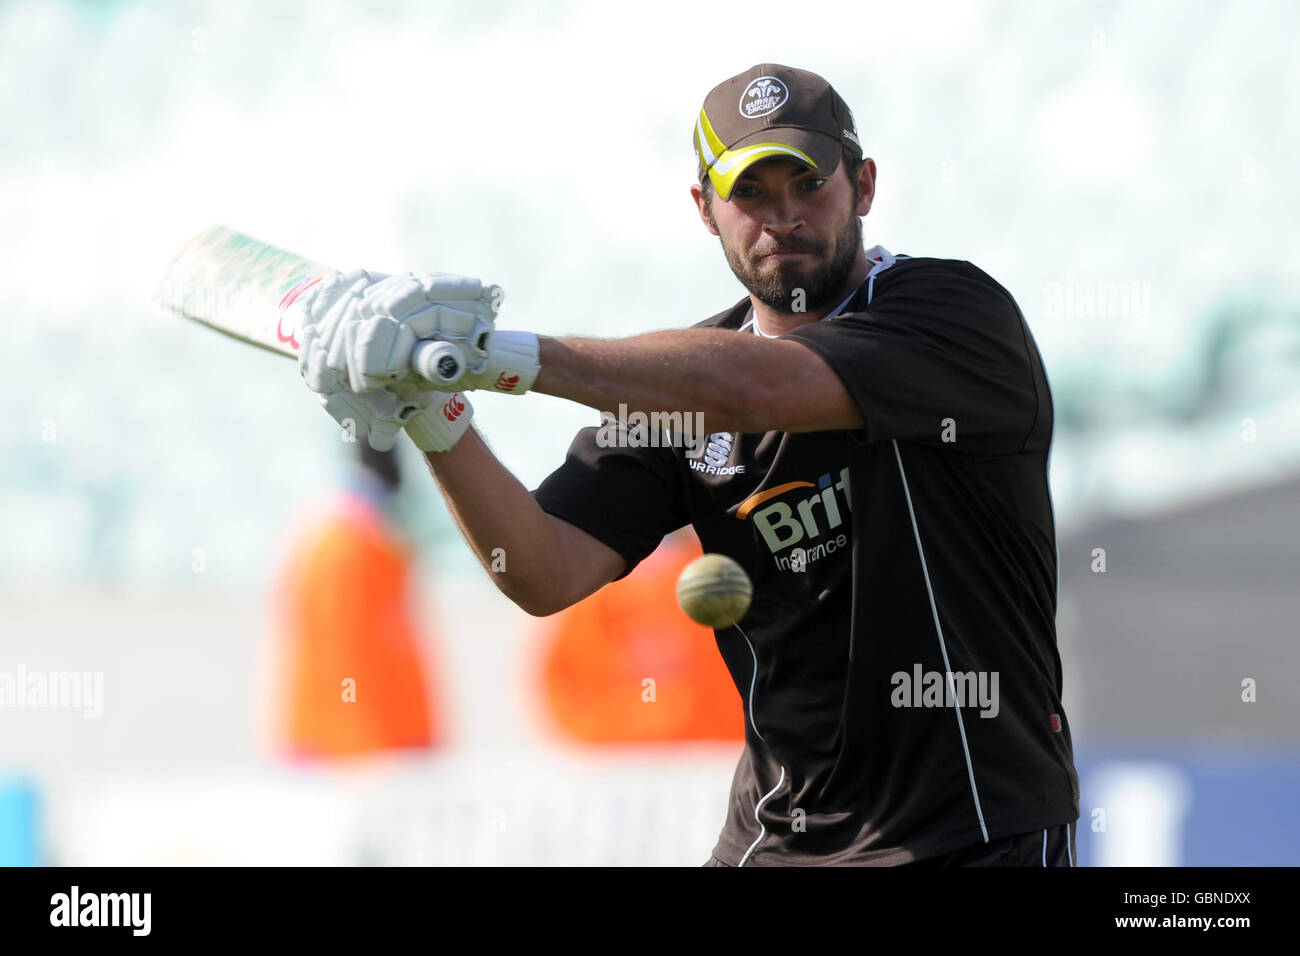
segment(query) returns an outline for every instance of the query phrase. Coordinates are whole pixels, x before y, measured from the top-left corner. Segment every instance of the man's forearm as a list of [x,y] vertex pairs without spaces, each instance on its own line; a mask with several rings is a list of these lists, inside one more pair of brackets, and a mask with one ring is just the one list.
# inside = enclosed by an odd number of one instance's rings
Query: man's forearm
[[[621,404],[629,411],[702,414],[706,432],[760,432],[770,430],[805,430],[859,427],[861,416],[824,362],[805,346],[791,341],[763,339],[720,329],[701,328],[656,332],[618,339],[539,337],[540,372],[532,389],[616,414]],[[831,389],[819,409],[815,385]],[[790,400],[796,394],[806,399],[802,405]]]
[[620,403],[630,411],[702,413],[709,432],[738,430],[745,416],[744,388],[738,366],[749,366],[764,361],[762,356],[754,356],[750,340],[721,330],[701,329],[650,333],[622,339],[562,338],[540,337],[539,357],[541,368],[534,390],[575,401],[601,411],[616,412]]
[[439,485],[448,508],[469,546],[502,592],[530,614],[550,614],[586,596],[621,571],[624,563],[616,553],[572,526],[546,513],[522,484],[497,459],[472,427],[448,452],[425,454],[428,465]]

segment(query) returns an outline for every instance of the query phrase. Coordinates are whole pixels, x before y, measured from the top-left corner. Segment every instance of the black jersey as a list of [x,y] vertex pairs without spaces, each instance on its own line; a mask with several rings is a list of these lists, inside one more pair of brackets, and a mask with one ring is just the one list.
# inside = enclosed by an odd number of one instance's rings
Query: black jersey
[[[726,864],[903,863],[1078,819],[1078,789],[1055,635],[1057,556],[1047,471],[1054,414],[1038,349],[1012,296],[988,275],[966,261],[894,257],[876,246],[875,268],[838,314],[783,335],[817,352],[848,387],[866,423],[859,431],[711,435],[703,456],[682,447],[603,447],[593,426],[576,435],[565,462],[533,493],[543,508],[611,546],[634,568],[669,532],[691,523],[707,552],[728,554],[745,567],[755,585],[752,606],[738,625],[716,632],[717,644],[744,702],[747,741],[733,781],[729,813],[713,855]],[[748,298],[699,325],[750,333]]]

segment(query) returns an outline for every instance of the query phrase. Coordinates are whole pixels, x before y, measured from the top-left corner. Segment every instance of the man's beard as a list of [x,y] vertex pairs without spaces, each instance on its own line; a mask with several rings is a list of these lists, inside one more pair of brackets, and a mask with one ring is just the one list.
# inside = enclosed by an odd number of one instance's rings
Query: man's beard
[[823,261],[809,275],[799,261],[777,262],[776,269],[760,274],[757,270],[763,261],[761,257],[777,252],[807,252],[818,256],[826,251],[826,244],[820,241],[793,237],[760,246],[756,251],[757,264],[752,268],[734,251],[722,243],[728,264],[737,278],[754,297],[776,312],[787,314],[798,312],[808,312],[831,306],[843,296],[858,253],[862,246],[862,224],[859,216],[851,215],[836,239],[836,251],[831,259]]

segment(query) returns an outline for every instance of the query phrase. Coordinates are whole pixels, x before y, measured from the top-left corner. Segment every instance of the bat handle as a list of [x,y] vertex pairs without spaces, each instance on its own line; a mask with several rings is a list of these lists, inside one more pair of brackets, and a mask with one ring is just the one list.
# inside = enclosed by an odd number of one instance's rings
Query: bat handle
[[412,351],[411,366],[420,376],[433,383],[450,383],[456,381],[465,370],[465,359],[462,351],[455,343],[433,340],[425,340],[418,343]]

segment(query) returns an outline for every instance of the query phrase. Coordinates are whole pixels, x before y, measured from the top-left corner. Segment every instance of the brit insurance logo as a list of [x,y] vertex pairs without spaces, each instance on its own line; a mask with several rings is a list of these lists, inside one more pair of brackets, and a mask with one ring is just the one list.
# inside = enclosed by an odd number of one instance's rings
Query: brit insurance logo
[[749,520],[773,557],[777,569],[801,573],[807,571],[812,564],[846,549],[850,542],[848,517],[851,507],[849,470],[846,466],[836,475],[826,472],[815,481],[792,481],[755,493],[739,505],[736,516],[740,521]]
[[788,87],[775,77],[763,76],[751,81],[742,94],[739,105],[740,114],[747,119],[753,119],[771,114],[785,103],[789,96]]

